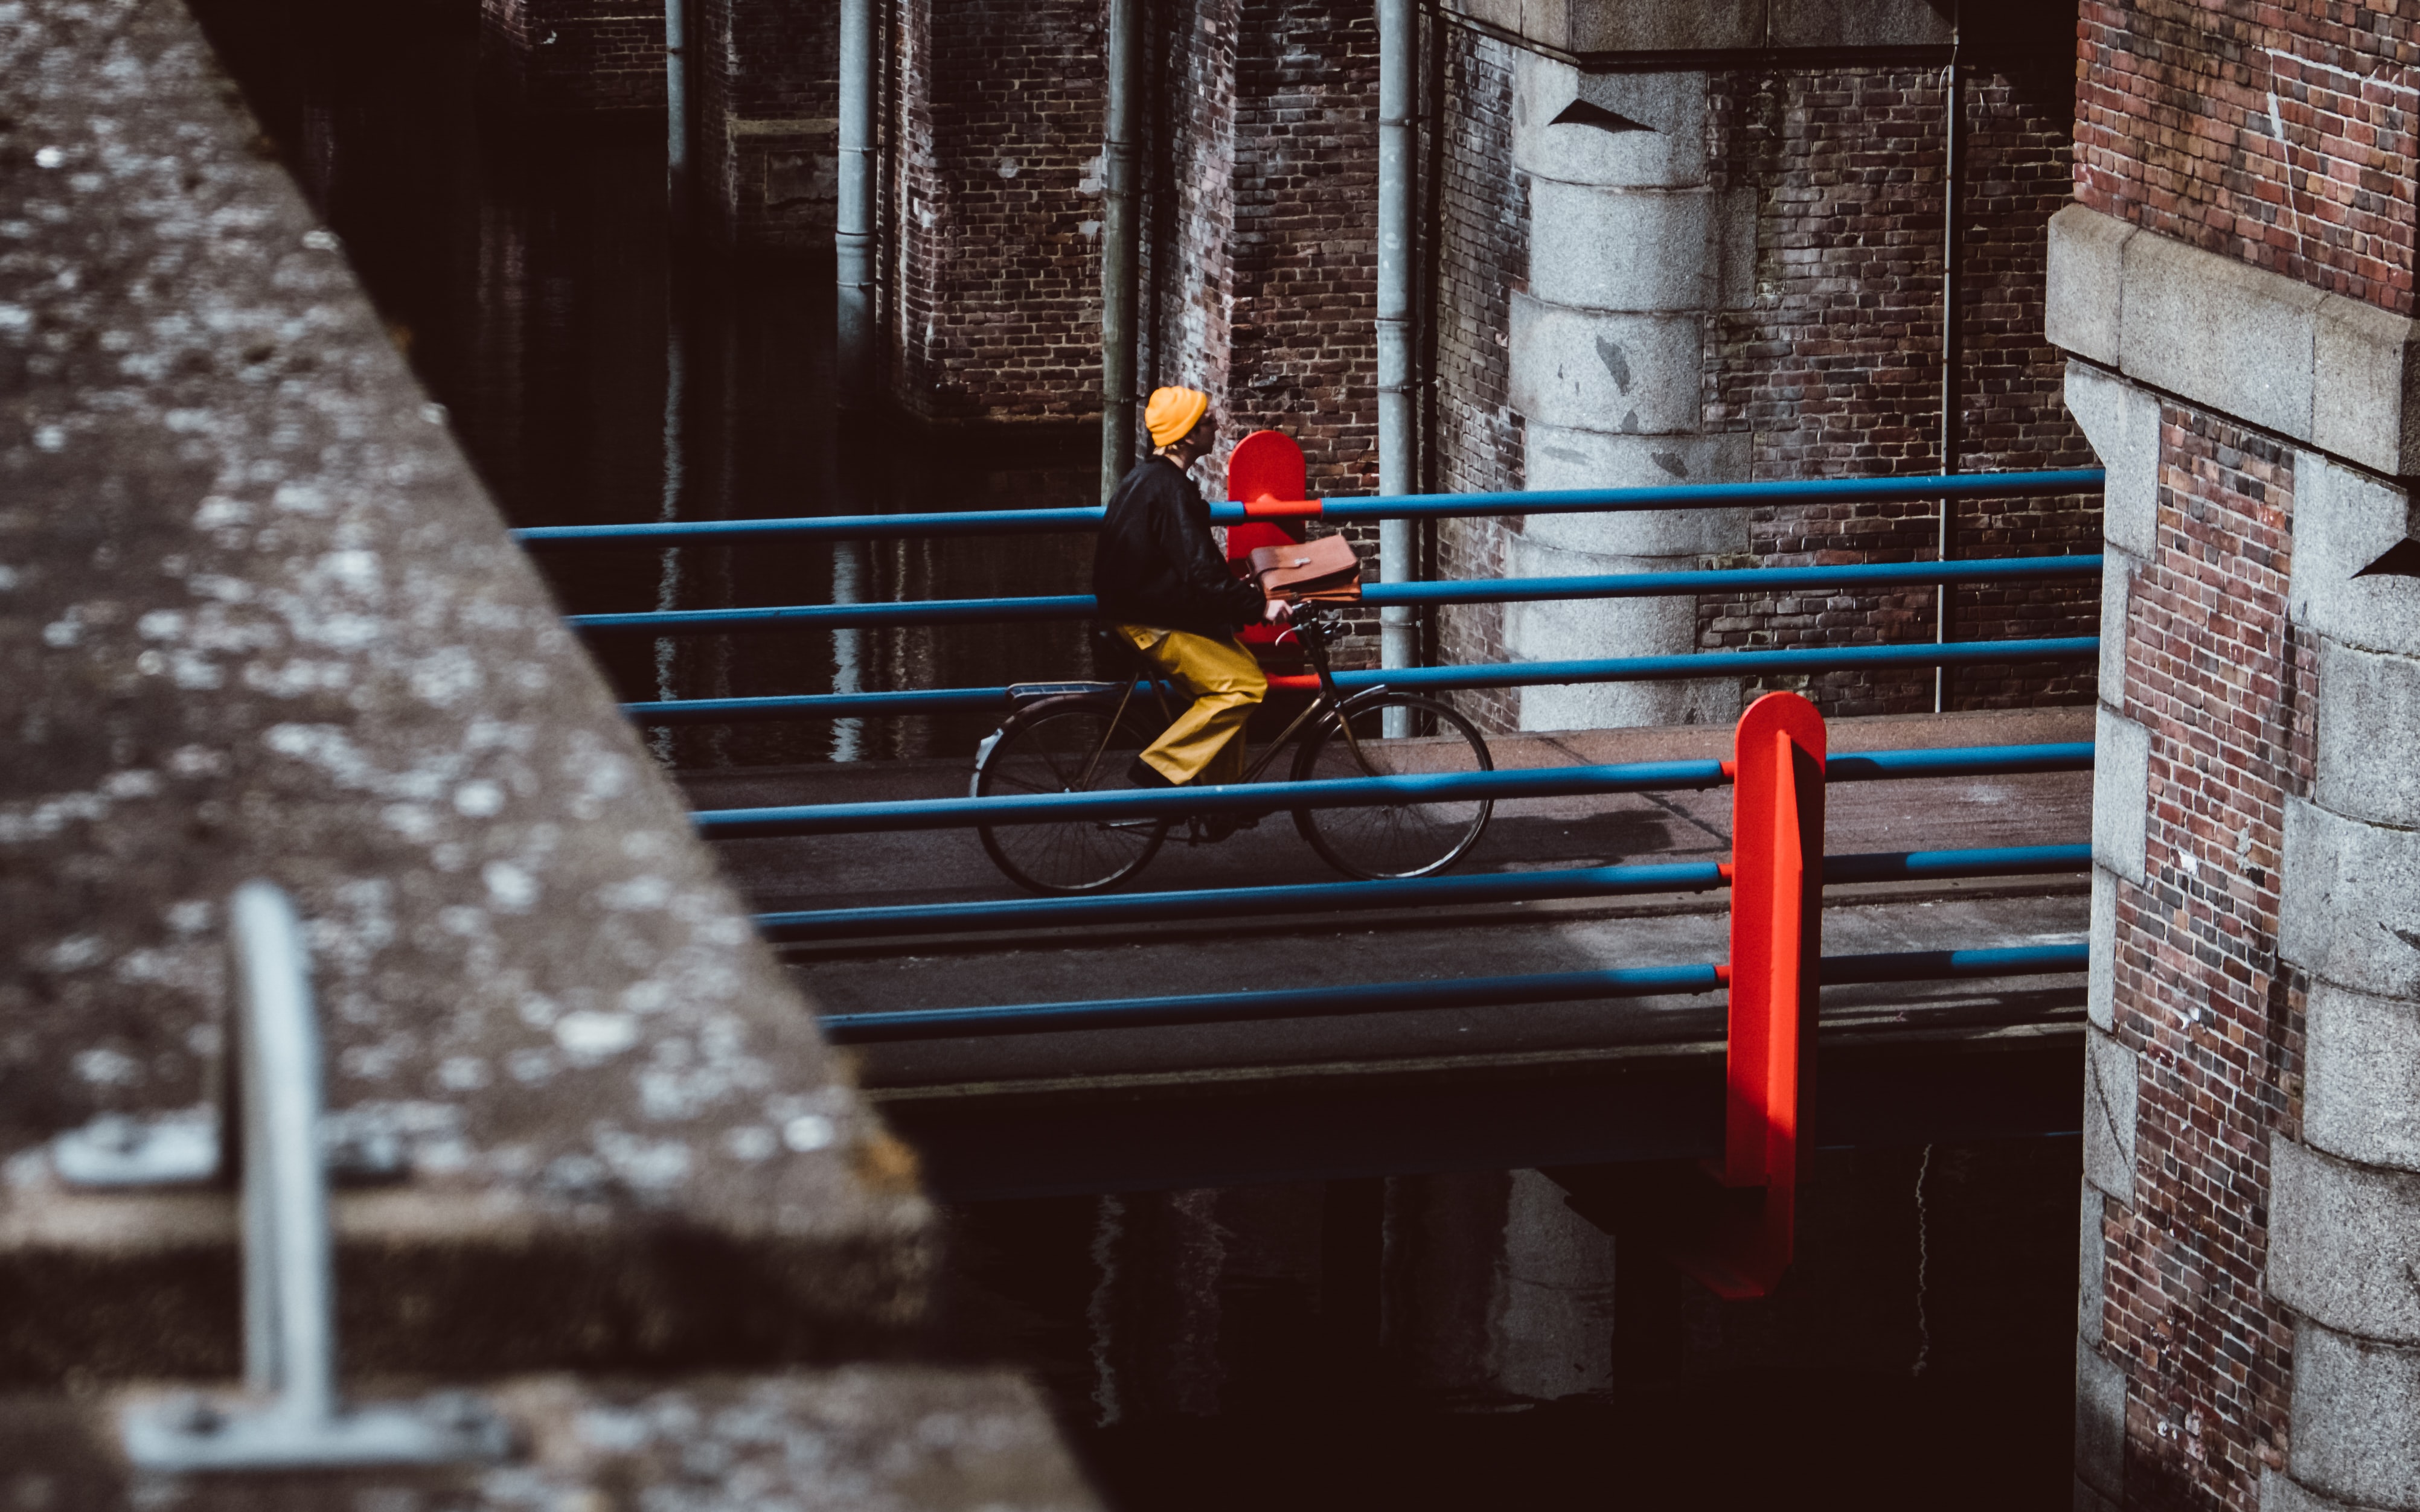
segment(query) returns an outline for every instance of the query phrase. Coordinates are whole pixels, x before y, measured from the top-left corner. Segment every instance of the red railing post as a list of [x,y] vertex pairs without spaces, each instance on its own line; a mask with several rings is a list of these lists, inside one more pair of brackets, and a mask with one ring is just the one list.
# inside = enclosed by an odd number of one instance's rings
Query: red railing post
[[1735,731],[1733,847],[1724,1152],[1716,1178],[1754,1202],[1727,1205],[1704,1242],[1677,1257],[1684,1268],[1726,1298],[1768,1295],[1792,1259],[1801,1133],[1812,1106],[1817,998],[1820,974],[1825,727],[1815,706],[1795,693],[1773,693],[1757,700]]

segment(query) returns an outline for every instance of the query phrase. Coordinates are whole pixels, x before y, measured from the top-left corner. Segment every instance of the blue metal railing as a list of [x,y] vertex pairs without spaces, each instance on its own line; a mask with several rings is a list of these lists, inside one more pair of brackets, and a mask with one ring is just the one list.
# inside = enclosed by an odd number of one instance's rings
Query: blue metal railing
[[[1878,502],[2034,497],[2096,491],[2104,486],[2102,469],[1669,486],[1656,487],[1328,498],[1312,511],[1261,511],[1236,503],[1213,503],[1211,514],[1216,523],[1309,516],[1330,521],[1590,512],[1630,512],[1752,507],[1778,503]],[[512,532],[523,544],[656,546],[772,539],[842,539],[1083,532],[1096,527],[1104,511],[1084,507],[533,527]]]
[[[710,839],[748,839],[1007,825],[1280,811],[1299,808],[1369,807],[1415,802],[1470,801],[1702,789],[1727,782],[1722,762],[1709,760],[1552,767],[1311,781],[1237,783],[1175,791],[1145,790],[904,800],[700,810],[690,816],[702,835]],[[1827,779],[1849,780],[2087,770],[2093,761],[2090,742],[1848,754],[1826,761]]]
[[[1791,675],[1846,670],[1974,665],[2035,660],[2088,659],[2098,655],[2098,636],[2028,640],[1693,653],[1669,656],[1336,671],[1335,684],[1345,692],[1374,687],[1435,690],[1746,675]],[[648,726],[1006,710],[1016,702],[1017,690],[1036,685],[1004,687],[640,702],[623,705],[630,719]]]
[[[835,1043],[865,1043],[972,1036],[1175,1026],[1477,1007],[1498,1008],[1536,1004],[1713,993],[1724,987],[1719,968],[1713,964],[1156,997],[892,1011],[826,1015],[819,1024]],[[2081,943],[1972,950],[1900,952],[1823,958],[1822,981],[1832,984],[2065,974],[2085,970],[2089,949]]]
[[[1713,891],[1729,886],[1718,862],[1645,864],[1393,880],[1179,890],[1090,897],[1039,898],[768,913],[756,917],[757,929],[769,941],[791,944],[948,933],[1093,927],[1365,910],[1495,904],[1540,901]],[[1825,884],[2026,875],[2081,871],[2089,865],[2089,845],[2058,845],[1905,853],[1850,854],[1824,858]]]
[[[2104,563],[2099,554],[1981,561],[1900,563],[1865,565],[1699,570],[1468,581],[1423,581],[1365,586],[1361,601],[1370,607],[1457,605],[1738,593],[1774,593],[2098,578]],[[1099,605],[1091,594],[1033,596],[596,613],[566,616],[566,623],[582,632],[678,635],[982,623],[1059,622],[1094,618]]]

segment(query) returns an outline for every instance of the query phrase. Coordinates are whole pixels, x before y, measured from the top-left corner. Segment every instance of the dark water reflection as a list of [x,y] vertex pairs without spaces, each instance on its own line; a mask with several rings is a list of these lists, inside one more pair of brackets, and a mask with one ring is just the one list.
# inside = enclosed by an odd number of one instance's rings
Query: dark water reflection
[[[272,140],[333,228],[512,524],[530,525],[1088,503],[1094,451],[1080,438],[1016,444],[886,432],[837,410],[832,384],[833,273],[830,258],[751,259],[675,245],[668,230],[660,119],[533,118],[482,79],[476,8],[449,2],[332,8],[282,0],[202,0],[197,8]],[[1080,592],[1090,544],[1078,536],[964,541],[896,541],[681,549],[553,548],[539,558],[567,612]],[[622,635],[598,640],[599,658],[625,698],[721,697],[970,686],[1081,674],[1087,651],[1076,625],[920,627],[658,640]],[[659,732],[659,751],[688,766],[967,753],[995,720],[970,714]]]

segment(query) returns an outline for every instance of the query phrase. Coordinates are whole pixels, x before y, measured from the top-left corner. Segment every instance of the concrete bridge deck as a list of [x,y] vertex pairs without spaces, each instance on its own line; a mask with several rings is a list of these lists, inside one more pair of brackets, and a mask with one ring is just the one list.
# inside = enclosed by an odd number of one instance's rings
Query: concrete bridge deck
[[[1350,1017],[933,1041],[862,1048],[859,1074],[896,1126],[922,1148],[937,1193],[969,1196],[1711,1153],[1718,1139],[1721,999],[1710,996],[1358,1014]],[[786,948],[785,964],[826,1011],[841,1012],[1675,964],[1725,957],[1727,894],[1712,893],[1163,925],[900,938]],[[1835,1143],[2073,1130],[2084,981],[2077,976],[1831,988],[1824,993],[1825,1064],[1818,1137]],[[721,842],[725,870],[762,909],[795,909],[1016,897],[968,830]],[[2088,838],[2090,777],[2079,773],[1836,785],[1826,802],[1830,853],[2084,842]],[[2076,875],[1841,886],[1829,893],[1827,954],[2072,941],[2085,932],[2087,887]],[[1729,790],[1507,802],[1464,868],[1489,872],[1720,857],[1730,850]],[[683,783],[700,808],[961,795],[966,764],[933,762],[687,773]],[[2090,710],[2048,710],[1836,720],[1831,746],[1846,751],[2090,739]],[[1331,874],[1280,817],[1217,846],[1170,845],[1137,883],[1156,889],[1325,880]],[[1726,757],[1728,728],[1681,727],[1506,736],[1491,742],[1499,767]]]

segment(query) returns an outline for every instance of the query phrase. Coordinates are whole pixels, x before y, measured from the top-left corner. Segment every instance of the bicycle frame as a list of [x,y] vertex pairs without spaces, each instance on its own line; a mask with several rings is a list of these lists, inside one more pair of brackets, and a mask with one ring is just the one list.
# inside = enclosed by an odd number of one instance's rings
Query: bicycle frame
[[[1383,685],[1342,695],[1334,681],[1327,652],[1329,631],[1326,621],[1314,611],[1290,628],[1303,646],[1322,690],[1247,767],[1239,781],[1255,782],[1312,720],[1330,712],[1338,716],[1346,744],[1358,766],[1371,772],[1347,717],[1353,708],[1388,691]],[[1147,660],[1128,680],[1113,716],[1104,729],[1103,739],[1088,759],[1080,779],[1088,787],[1137,689],[1149,682],[1165,718],[1175,718],[1170,701],[1171,680]]]

